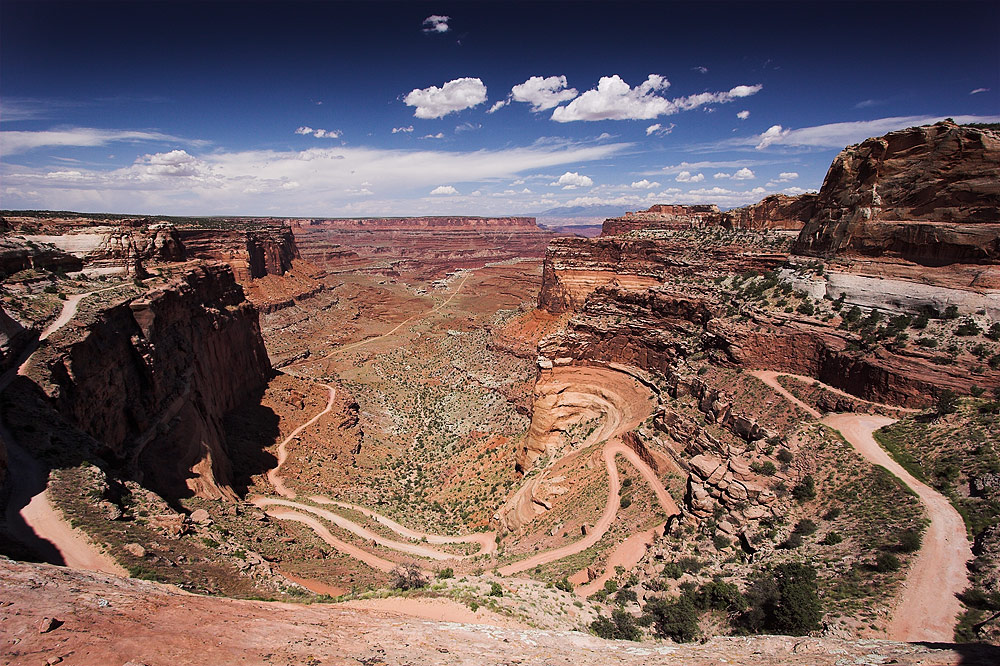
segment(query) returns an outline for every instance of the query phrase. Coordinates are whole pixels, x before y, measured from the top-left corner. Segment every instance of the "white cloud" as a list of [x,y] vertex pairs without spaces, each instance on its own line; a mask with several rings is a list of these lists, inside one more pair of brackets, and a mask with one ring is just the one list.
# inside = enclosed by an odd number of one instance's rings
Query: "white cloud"
[[661,75],[650,74],[645,82],[632,89],[618,74],[600,78],[597,88],[584,93],[566,105],[554,109],[551,119],[559,122],[638,119],[652,119],[664,115],[671,115],[683,110],[690,110],[711,103],[723,103],[754,94],[762,89],[761,85],[748,86],[741,85],[724,92],[704,93],[669,100],[656,94],[667,89],[671,83]]
[[740,169],[733,174],[733,180],[747,180],[755,178],[755,173],[750,169],[745,167]]
[[448,24],[450,20],[450,16],[432,15],[423,20],[423,31],[427,33],[444,33],[448,32],[450,28]]
[[713,178],[716,179],[728,179],[732,177],[732,174],[724,172],[718,172],[714,174]]
[[799,174],[796,172],[781,172],[777,178],[773,178],[771,182],[777,183],[781,183],[788,182],[795,179],[799,178]]
[[[884,118],[868,121],[857,121],[843,122],[797,129],[787,129],[779,125],[774,125],[758,136],[722,142],[719,146],[746,145],[754,145],[759,151],[773,145],[807,147],[840,148],[866,139],[913,126],[932,124],[945,119],[945,116],[906,116]],[[1000,122],[1000,115],[983,116],[965,115],[956,115],[951,118],[958,123],[991,123]]]
[[435,188],[429,193],[432,195],[455,195],[459,194],[458,190],[454,187],[450,185],[443,185]]
[[990,88],[985,88],[981,87],[979,88],[974,89],[968,94],[973,95],[990,91]]
[[538,112],[555,107],[563,102],[577,98],[578,92],[575,88],[567,88],[567,80],[565,76],[552,76],[544,78],[539,76],[532,76],[523,83],[513,86],[510,97],[515,101],[531,104],[531,112]]
[[593,185],[593,181],[590,177],[574,172],[567,171],[556,181],[549,183],[550,186],[561,186],[565,189],[574,189],[578,187],[589,187]]
[[654,134],[658,136],[664,136],[671,133],[675,126],[672,122],[669,126],[663,126],[658,123],[646,127],[646,135],[649,136]]
[[701,169],[722,168],[739,168],[747,166],[755,166],[773,163],[771,161],[757,160],[740,160],[738,161],[701,161],[692,163],[684,161],[675,165],[670,165],[663,167],[658,171],[649,173],[643,175],[657,175],[660,173],[675,174],[684,171],[692,171]]
[[693,175],[688,171],[682,171],[676,174],[675,180],[678,182],[691,183],[702,182],[704,179],[704,175],[700,173]]
[[657,188],[661,186],[659,182],[653,181],[652,182],[647,179],[643,179],[631,183],[630,187],[634,189],[650,189]]
[[697,66],[692,68],[692,70],[697,72],[701,74],[705,74],[709,71],[707,67],[701,66]]
[[410,133],[414,131],[414,127],[412,126],[400,127],[396,127],[392,129],[392,134],[403,133]]
[[105,130],[90,128],[71,128],[58,130],[38,131],[0,131],[0,152],[6,156],[42,147],[53,146],[95,147],[117,142],[167,142],[182,143],[186,145],[208,145],[206,141],[192,141],[155,131]]
[[[30,209],[95,210],[130,210],[161,214],[194,215],[290,215],[319,216],[453,214],[501,214],[511,212],[510,201],[496,200],[495,206],[466,203],[467,194],[427,198],[427,192],[445,182],[472,190],[498,181],[509,182],[551,169],[604,160],[632,146],[627,143],[597,145],[562,142],[492,150],[454,151],[433,150],[391,150],[361,147],[318,147],[301,150],[212,151],[197,156],[180,149],[138,156],[130,166],[110,169],[81,165],[32,167],[4,161],[1,194],[5,207]],[[367,196],[366,190],[393,194],[379,197]]]
[[423,139],[442,139],[446,136],[441,132],[434,134],[430,134],[424,135],[419,138]]
[[597,88],[587,91],[565,106],[553,110],[552,119],[562,123],[581,120],[588,121],[611,119],[651,119],[671,112],[671,101],[654,94],[658,91],[666,90],[670,84],[664,77],[652,73],[645,81],[633,89],[618,75],[600,78]]
[[339,130],[334,130],[316,129],[306,126],[301,126],[295,130],[295,134],[302,135],[311,135],[317,138],[340,138],[343,133]]
[[739,119],[744,120],[750,117],[750,112],[747,110],[742,110],[736,114]]
[[496,102],[488,109],[487,113],[491,114],[504,107],[511,103],[509,99],[505,99]]
[[423,89],[414,89],[404,97],[404,103],[409,106],[416,107],[415,117],[423,119],[433,119],[476,106],[486,101],[487,88],[479,78],[471,78],[467,77],[457,79],[447,82],[440,88],[433,86]]

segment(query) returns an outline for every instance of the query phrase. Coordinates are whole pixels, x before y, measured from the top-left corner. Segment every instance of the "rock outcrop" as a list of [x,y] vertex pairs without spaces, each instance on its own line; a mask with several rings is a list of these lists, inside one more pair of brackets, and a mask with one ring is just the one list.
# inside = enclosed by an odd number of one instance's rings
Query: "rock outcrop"
[[931,126],[909,128],[847,147],[834,159],[817,197],[812,217],[803,228],[793,250],[797,254],[827,257],[838,255],[890,256],[928,265],[946,265],[954,262],[1000,264],[1000,134],[993,130],[961,126],[945,120]]
[[222,220],[217,229],[210,226],[187,226],[181,228],[179,234],[191,257],[225,262],[231,267],[237,281],[243,283],[269,275],[283,275],[291,269],[293,259],[300,257],[291,227],[279,222],[263,223],[247,222],[239,220]]
[[72,271],[84,268],[102,270],[116,270],[143,276],[144,264],[182,261],[185,257],[185,252],[174,225],[162,222],[136,226],[106,226],[72,227],[64,229],[65,233],[50,233],[62,230],[56,225],[50,226],[48,234],[22,234],[11,236],[9,240],[35,244],[46,244],[77,260],[77,264],[73,264]]
[[0,239],[0,279],[24,270],[37,269],[59,272],[68,272],[82,270],[83,264],[81,259],[65,252],[48,243],[38,243],[22,238],[6,236]]
[[757,230],[775,229],[790,230],[799,230],[812,218],[817,197],[815,193],[796,196],[777,194],[767,196],[758,203],[720,213],[718,217],[718,224],[730,228]]
[[613,286],[622,289],[642,290],[660,284],[667,273],[683,271],[692,276],[712,277],[720,272],[740,273],[751,270],[766,271],[781,265],[788,255],[764,247],[756,248],[735,239],[712,244],[698,244],[687,238],[633,238],[617,236],[594,238],[557,238],[550,243],[545,258],[539,307],[552,313],[568,311],[582,306],[588,295],[603,286]]
[[58,415],[98,442],[96,454],[169,499],[195,494],[207,498],[234,497],[222,423],[224,415],[266,384],[271,371],[259,328],[257,311],[246,300],[229,267],[216,263],[193,268],[180,278],[146,294],[99,311],[79,323],[58,331],[34,356],[27,376],[41,386]]
[[635,231],[650,230],[674,230],[694,228],[716,223],[721,212],[717,205],[674,205],[658,204],[651,206],[647,211],[627,212],[623,217],[607,219],[602,226],[602,236],[611,236],[620,235]]

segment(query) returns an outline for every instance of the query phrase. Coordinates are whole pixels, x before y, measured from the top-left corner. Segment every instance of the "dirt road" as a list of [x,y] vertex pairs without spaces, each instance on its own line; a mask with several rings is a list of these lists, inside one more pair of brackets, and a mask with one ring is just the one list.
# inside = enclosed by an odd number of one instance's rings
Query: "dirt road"
[[[973,558],[964,522],[956,510],[944,496],[916,479],[897,463],[878,445],[873,436],[875,430],[895,422],[892,418],[854,413],[830,414],[823,417],[814,409],[799,400],[778,383],[777,377],[788,373],[756,370],[753,374],[789,400],[807,411],[823,423],[839,431],[854,448],[871,463],[882,466],[899,478],[916,493],[926,508],[931,522],[924,535],[921,549],[905,582],[903,592],[897,603],[888,632],[890,639],[908,641],[919,640],[949,642],[953,640],[953,627],[962,607],[956,596],[969,585],[966,563]],[[826,389],[841,393],[838,389],[822,385]],[[789,375],[813,382],[812,378]]]
[[927,509],[931,523],[924,535],[922,547],[906,580],[903,592],[888,630],[890,639],[909,641],[929,641],[952,642],[953,628],[961,607],[956,595],[969,585],[966,563],[973,558],[964,522],[956,510],[943,495],[916,479],[891,458],[878,444],[872,435],[875,430],[894,421],[886,417],[849,414],[833,414],[823,418],[823,423],[838,430],[866,459],[889,470],[915,491]]

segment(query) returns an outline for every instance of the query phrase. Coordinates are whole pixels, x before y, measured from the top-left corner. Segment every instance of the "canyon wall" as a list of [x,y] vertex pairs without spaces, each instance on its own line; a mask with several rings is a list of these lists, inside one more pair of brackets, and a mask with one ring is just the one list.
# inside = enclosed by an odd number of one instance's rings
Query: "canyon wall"
[[792,251],[798,254],[826,257],[837,255],[892,256],[928,265],[945,265],[955,262],[1000,264],[1000,134],[994,130],[962,126],[945,120],[930,126],[913,127],[847,147],[834,159],[818,195],[812,217],[804,227]]
[[41,386],[59,414],[99,442],[97,454],[168,498],[195,495],[208,498],[232,497],[230,463],[226,453],[222,422],[225,413],[265,386],[271,371],[254,307],[247,302],[229,267],[210,263],[189,270],[182,277],[139,297],[99,311],[54,334],[35,356],[28,376]]
[[231,267],[237,281],[242,283],[269,275],[283,275],[291,269],[293,259],[299,258],[299,253],[291,227],[281,223],[275,223],[246,226],[241,225],[237,222],[223,222],[220,229],[208,226],[192,227],[181,227],[179,235],[191,257],[225,262]]
[[480,229],[537,230],[536,219],[532,217],[484,217],[462,216],[425,216],[423,217],[379,217],[357,218],[325,218],[306,220],[298,220],[293,223],[298,227],[320,227],[350,230],[405,230]]
[[712,244],[698,244],[684,238],[632,238],[603,236],[595,239],[579,238],[557,238],[550,243],[545,255],[539,307],[553,313],[569,311],[581,307],[590,293],[605,285],[641,290],[660,284],[666,274],[683,272],[689,275],[712,276],[724,271],[739,273],[751,270],[766,271],[781,265],[788,256],[765,247],[751,247],[737,240]]
[[143,276],[145,263],[174,262],[185,259],[185,252],[174,225],[167,223],[157,223],[135,226],[64,226],[54,223],[47,226],[44,234],[12,234],[5,239],[5,244],[22,243],[32,249],[30,262],[55,270],[80,270],[84,267],[96,270],[119,270],[129,274]]
[[642,230],[669,230],[686,229],[703,226],[708,223],[714,223],[720,214],[720,209],[715,205],[674,205],[659,204],[651,206],[647,211],[627,212],[623,217],[606,219],[602,227],[602,236],[614,236]]
[[757,203],[720,213],[717,219],[718,224],[730,228],[757,230],[775,229],[788,230],[800,230],[812,216],[817,198],[817,194],[805,194],[798,196],[791,196],[780,194],[775,194],[766,197]]

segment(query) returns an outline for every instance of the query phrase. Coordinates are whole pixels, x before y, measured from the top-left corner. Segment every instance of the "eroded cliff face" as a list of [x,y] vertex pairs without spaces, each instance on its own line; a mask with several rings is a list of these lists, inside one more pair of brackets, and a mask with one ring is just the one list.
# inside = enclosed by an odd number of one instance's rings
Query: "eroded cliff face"
[[180,229],[180,236],[190,256],[200,258],[226,262],[231,268],[237,281],[244,284],[251,280],[271,275],[281,276],[291,269],[293,260],[298,258],[299,254],[294,235],[290,227],[282,223],[258,224],[247,225],[237,221],[226,221],[224,228],[186,227]]
[[956,125],[948,120],[933,125],[909,128],[847,147],[834,159],[818,195],[813,216],[804,227],[793,249],[798,254],[827,257],[838,255],[894,256],[920,263],[943,265],[957,262],[997,264],[1000,260],[1000,138],[996,131]]
[[57,332],[35,356],[27,376],[41,386],[55,411],[97,442],[97,454],[165,497],[235,498],[221,420],[225,414],[266,384],[271,372],[255,309],[247,302],[229,267],[210,263],[192,269],[166,285],[85,317],[78,315],[79,323]]
[[608,286],[641,291],[660,284],[666,274],[682,272],[692,276],[712,277],[723,271],[739,273],[750,270],[766,271],[781,265],[787,257],[780,247],[746,244],[735,234],[717,243],[698,243],[684,237],[649,238],[603,237],[593,239],[581,238],[560,238],[552,240],[546,252],[538,307],[552,313],[563,312],[581,307],[591,293],[601,287]]
[[758,203],[721,213],[718,218],[718,224],[732,228],[756,230],[776,229],[789,230],[799,230],[812,218],[817,198],[817,194],[805,194],[798,196],[776,194],[766,197]]
[[703,226],[716,223],[721,210],[715,204],[703,205],[676,205],[656,204],[645,211],[629,212],[619,218],[610,218],[602,224],[602,236],[613,236],[641,230],[676,230]]

